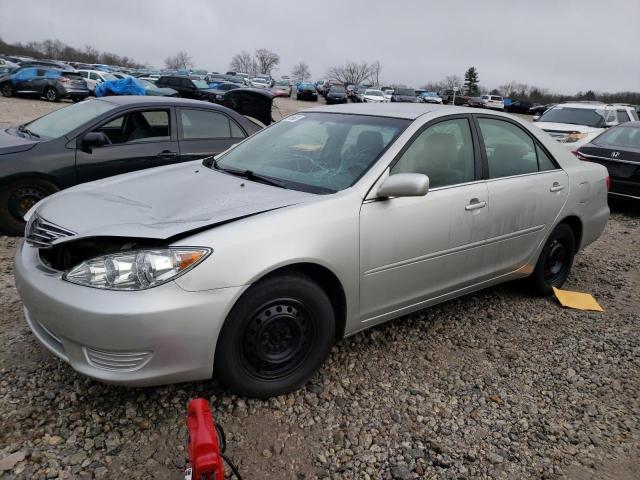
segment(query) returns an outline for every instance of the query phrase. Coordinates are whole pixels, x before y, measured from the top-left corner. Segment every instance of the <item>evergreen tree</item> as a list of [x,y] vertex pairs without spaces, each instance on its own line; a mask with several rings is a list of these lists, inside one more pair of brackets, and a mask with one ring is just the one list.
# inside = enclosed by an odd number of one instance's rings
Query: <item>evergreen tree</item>
[[479,82],[479,78],[478,73],[475,67],[470,67],[465,73],[465,79],[464,86],[466,95],[470,96],[474,96],[478,95],[479,91],[479,87],[478,86]]

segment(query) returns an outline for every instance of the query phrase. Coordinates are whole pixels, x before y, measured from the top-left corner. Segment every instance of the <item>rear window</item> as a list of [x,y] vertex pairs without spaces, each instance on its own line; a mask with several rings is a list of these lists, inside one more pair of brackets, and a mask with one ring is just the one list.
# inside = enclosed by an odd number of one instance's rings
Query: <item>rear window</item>
[[398,88],[396,89],[395,90],[395,95],[410,96],[415,96],[415,90],[410,88]]
[[609,129],[595,139],[591,142],[597,145],[605,145],[620,148],[625,147],[629,148],[640,149],[640,128],[636,128],[628,126],[617,126]]
[[580,108],[557,106],[546,111],[538,121],[545,122],[562,123],[588,126],[596,128],[602,128],[605,124],[605,111],[602,109]]
[[490,96],[491,100],[496,101],[503,101],[502,97],[498,96]]

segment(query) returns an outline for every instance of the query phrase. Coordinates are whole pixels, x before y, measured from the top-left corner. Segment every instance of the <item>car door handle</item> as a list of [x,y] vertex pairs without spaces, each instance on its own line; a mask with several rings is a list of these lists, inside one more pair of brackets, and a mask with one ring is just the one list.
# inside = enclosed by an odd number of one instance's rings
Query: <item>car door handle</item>
[[472,198],[474,199],[471,199],[469,204],[465,206],[465,210],[467,211],[471,211],[479,209],[486,207],[486,201],[481,201],[477,198]]
[[557,183],[559,182],[554,182],[551,188],[550,187],[550,192],[557,192],[562,191],[565,187],[564,185]]
[[165,150],[158,154],[157,157],[162,158],[170,158],[178,156],[178,153]]

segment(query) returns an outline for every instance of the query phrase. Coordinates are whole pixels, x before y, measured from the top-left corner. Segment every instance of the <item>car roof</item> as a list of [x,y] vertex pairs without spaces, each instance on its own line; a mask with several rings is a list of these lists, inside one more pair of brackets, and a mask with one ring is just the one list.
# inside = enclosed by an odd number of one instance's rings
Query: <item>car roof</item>
[[[333,106],[323,106],[313,107],[304,111],[311,112],[320,112],[350,114],[366,115],[399,118],[414,120],[425,114],[435,112],[446,114],[478,113],[478,110],[473,108],[420,103],[350,103]],[[502,115],[501,112],[491,112],[491,114]]]
[[119,96],[114,96],[102,97],[98,100],[114,104],[120,106],[124,105],[143,106],[148,105],[152,106],[160,104],[168,104],[174,106],[180,106],[199,107],[219,109],[225,107],[209,102],[204,102],[200,100],[196,100],[183,98],[170,97],[150,96],[124,95]]

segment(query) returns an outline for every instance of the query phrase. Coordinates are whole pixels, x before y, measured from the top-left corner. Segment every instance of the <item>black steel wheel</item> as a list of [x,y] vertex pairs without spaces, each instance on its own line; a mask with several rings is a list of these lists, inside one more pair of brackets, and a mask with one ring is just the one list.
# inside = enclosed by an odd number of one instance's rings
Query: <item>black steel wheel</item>
[[553,291],[553,287],[558,288],[562,287],[569,275],[573,262],[576,246],[576,241],[574,233],[571,227],[565,223],[560,223],[552,232],[543,248],[533,273],[529,278],[529,282],[534,292],[541,295],[550,295]]
[[21,235],[24,231],[25,224],[24,217],[28,210],[39,201],[59,190],[54,184],[48,181],[40,179],[21,179],[0,187],[0,230],[6,233],[14,235]]
[[264,398],[275,396],[291,391],[303,384],[315,373],[324,361],[334,340],[335,316],[331,303],[324,290],[308,277],[297,273],[290,273],[285,275],[271,277],[258,282],[244,293],[232,310],[224,324],[215,349],[214,374],[233,392],[253,397]]

